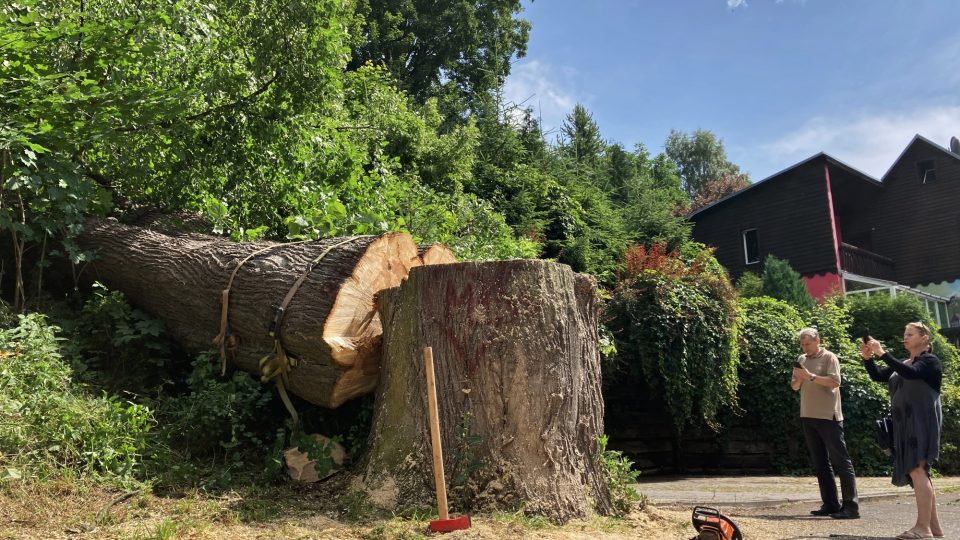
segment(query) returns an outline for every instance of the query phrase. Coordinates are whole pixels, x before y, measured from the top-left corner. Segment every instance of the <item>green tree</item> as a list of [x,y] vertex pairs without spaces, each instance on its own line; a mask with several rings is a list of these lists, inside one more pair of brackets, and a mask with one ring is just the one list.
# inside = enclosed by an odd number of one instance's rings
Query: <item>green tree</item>
[[682,180],[682,185],[690,200],[694,200],[706,183],[718,179],[727,174],[740,175],[740,168],[728,160],[722,141],[712,132],[705,130],[697,130],[690,134],[673,129],[667,138],[665,144],[665,151],[667,155],[676,165]]
[[764,261],[763,283],[762,290],[763,295],[782,300],[800,310],[808,310],[814,307],[815,303],[806,288],[800,275],[790,265],[788,261],[769,255]]
[[625,189],[627,199],[621,209],[626,229],[634,242],[645,244],[665,242],[672,248],[683,245],[690,237],[690,225],[683,217],[686,211],[688,201],[680,185],[680,180],[674,165],[663,153],[652,158],[642,144],[637,146],[630,159],[634,166],[635,171]]
[[606,146],[601,137],[599,127],[593,119],[592,115],[582,105],[577,104],[572,112],[568,114],[560,129],[561,133],[559,145],[560,153],[569,159],[581,177],[591,176],[596,172]]
[[628,204],[630,188],[636,183],[637,166],[633,155],[626,151],[620,144],[616,143],[608,146],[604,154],[604,168],[601,178],[601,187],[608,195],[612,203],[621,207]]
[[10,235],[14,248],[16,281],[15,308],[22,307],[24,297],[23,253],[33,245],[46,250],[47,238],[57,237],[74,263],[85,258],[73,241],[86,213],[102,212],[109,206],[114,185],[99,172],[98,161],[108,147],[129,143],[140,126],[153,125],[182,115],[193,96],[157,72],[159,49],[186,46],[188,39],[175,31],[174,14],[169,6],[149,6],[139,11],[127,9],[122,2],[103,2],[84,11],[81,3],[26,0],[0,7],[0,106],[0,231]]
[[501,109],[501,102],[492,99],[484,102],[484,106],[475,117],[479,138],[472,182],[466,187],[467,191],[487,200],[503,215],[516,234],[532,238],[540,238],[546,221],[544,213],[548,204],[546,198],[547,187],[553,178],[542,169],[545,162],[546,149],[539,136],[539,129],[529,110],[522,111],[518,124],[511,116],[518,111]]
[[0,8],[0,42],[5,60],[0,68],[0,231],[16,239],[18,304],[23,304],[22,253],[57,236],[74,262],[85,258],[70,242],[87,213],[104,213],[117,200],[123,208],[134,205],[170,210],[192,209],[205,215],[217,231],[241,240],[267,235],[276,238],[409,230],[421,240],[450,240],[464,256],[535,254],[534,243],[516,238],[490,204],[462,192],[472,175],[477,145],[477,128],[469,121],[445,129],[437,100],[414,104],[385,71],[368,66],[346,73],[348,27],[353,15],[337,0],[210,3],[188,0],[172,4],[151,0],[135,4],[114,0],[96,3],[28,0]]
[[424,0],[357,0],[356,40],[347,69],[356,69],[369,62],[387,67],[400,83],[401,87],[421,103],[430,97],[446,96],[444,103],[452,103],[451,112],[464,116],[471,109],[475,100],[501,87],[510,71],[510,60],[525,56],[531,23],[518,17],[522,7],[520,0],[495,0],[483,2],[448,2],[440,3]]

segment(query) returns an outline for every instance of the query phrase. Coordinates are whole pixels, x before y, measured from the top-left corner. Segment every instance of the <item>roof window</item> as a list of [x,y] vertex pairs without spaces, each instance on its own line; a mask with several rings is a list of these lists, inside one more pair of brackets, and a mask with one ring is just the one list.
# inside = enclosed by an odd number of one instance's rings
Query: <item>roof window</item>
[[936,182],[936,177],[935,160],[924,160],[917,163],[918,178],[921,184],[926,184]]

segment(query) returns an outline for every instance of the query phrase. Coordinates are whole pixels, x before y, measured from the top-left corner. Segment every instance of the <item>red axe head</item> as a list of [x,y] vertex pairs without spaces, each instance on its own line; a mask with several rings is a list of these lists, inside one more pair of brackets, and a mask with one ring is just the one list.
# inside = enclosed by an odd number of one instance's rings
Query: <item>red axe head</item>
[[429,523],[429,528],[435,532],[451,532],[457,530],[468,529],[471,525],[471,520],[469,515],[455,518],[434,520]]

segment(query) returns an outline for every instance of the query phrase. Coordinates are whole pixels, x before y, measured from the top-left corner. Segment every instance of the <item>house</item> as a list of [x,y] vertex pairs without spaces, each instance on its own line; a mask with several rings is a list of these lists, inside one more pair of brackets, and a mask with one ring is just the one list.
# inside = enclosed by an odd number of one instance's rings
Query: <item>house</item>
[[819,299],[833,292],[848,294],[914,294],[925,302],[930,312],[953,341],[960,337],[960,144],[955,137],[949,150],[917,134],[880,180],[874,178],[822,152],[691,214],[694,240],[716,247],[716,257],[736,279],[745,271],[762,272],[762,262],[768,254],[787,260],[802,276],[811,295]]

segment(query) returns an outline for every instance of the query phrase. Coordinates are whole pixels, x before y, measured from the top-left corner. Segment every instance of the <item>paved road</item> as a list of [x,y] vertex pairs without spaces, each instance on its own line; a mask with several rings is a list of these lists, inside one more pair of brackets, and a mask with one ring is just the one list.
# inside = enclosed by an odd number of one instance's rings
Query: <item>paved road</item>
[[[911,495],[863,502],[861,509],[861,519],[840,521],[829,518],[810,517],[807,512],[811,509],[809,503],[793,503],[772,508],[761,508],[757,507],[729,509],[729,513],[738,523],[742,522],[744,533],[747,539],[772,538],[783,539],[889,540],[913,526],[916,516],[915,498]],[[938,512],[947,539],[960,539],[960,494],[946,494],[938,497]],[[751,530],[767,532],[763,535],[750,535]]]
[[[697,504],[715,505],[738,522],[747,540],[835,539],[840,540],[888,540],[912,526],[916,517],[916,508],[911,488],[894,488],[888,478],[858,478],[858,489],[861,499],[861,519],[844,521],[809,516],[809,511],[819,507],[819,494],[815,478],[810,477],[651,477],[635,487],[659,508],[688,509]],[[960,477],[934,479],[938,495],[938,511],[948,539],[960,540]]]

